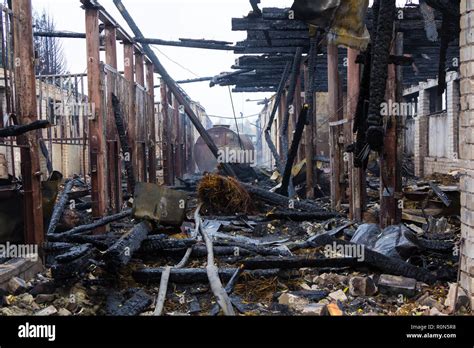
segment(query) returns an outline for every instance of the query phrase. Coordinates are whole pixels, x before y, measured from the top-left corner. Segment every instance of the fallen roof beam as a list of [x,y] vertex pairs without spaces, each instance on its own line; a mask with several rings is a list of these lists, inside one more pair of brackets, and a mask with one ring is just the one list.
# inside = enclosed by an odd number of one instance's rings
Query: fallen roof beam
[[36,37],[45,37],[66,38],[76,38],[83,39],[87,38],[85,33],[81,33],[64,31],[38,31],[33,34]]
[[218,50],[227,50],[231,51],[240,47],[236,46],[230,45],[228,43],[224,43],[215,41],[201,40],[186,40],[180,39],[180,41],[169,41],[160,39],[152,38],[141,38],[137,37],[134,41],[144,44],[155,45],[170,46],[179,47],[196,48]]
[[[203,77],[199,78],[183,80],[176,81],[176,83],[180,84],[184,84],[200,82],[210,81],[215,77]],[[160,86],[155,86],[155,88],[158,88]]]
[[[235,46],[231,43],[222,41],[208,40],[180,39],[180,41],[170,41],[152,38],[136,38],[134,42],[156,45],[171,46],[180,47],[197,48],[219,50],[232,50],[239,49],[244,47]],[[65,31],[38,31],[34,32],[34,36],[39,37],[73,38],[82,39],[86,39],[86,34],[82,33]]]
[[46,120],[38,120],[26,125],[14,125],[4,128],[0,128],[0,138],[14,136],[19,136],[26,133],[31,131],[49,127],[50,126],[50,122]]
[[[212,138],[203,126],[188,101],[183,92],[174,80],[168,73],[148,44],[143,44],[143,49],[148,57],[154,65],[156,73],[160,74],[161,76],[177,99],[180,104],[184,106],[186,113],[197,130],[215,157],[219,158],[219,151]],[[129,13],[120,0],[114,0],[114,3],[121,14],[137,38],[144,38],[142,33]],[[223,170],[230,176],[235,177],[236,175],[231,165],[227,163],[222,163]]]
[[237,93],[246,93],[265,92],[269,92],[273,93],[277,91],[277,88],[275,87],[237,87],[233,89],[232,88],[232,92]]

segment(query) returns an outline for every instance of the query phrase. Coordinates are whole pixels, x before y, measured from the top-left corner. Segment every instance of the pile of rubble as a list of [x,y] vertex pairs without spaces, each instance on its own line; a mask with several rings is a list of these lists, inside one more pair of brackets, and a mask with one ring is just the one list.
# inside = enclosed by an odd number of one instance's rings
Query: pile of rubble
[[[0,297],[0,314],[7,315],[308,315],[442,315],[467,312],[469,304],[466,294],[456,284],[457,279],[459,226],[454,215],[441,212],[437,217],[413,218],[415,209],[425,213],[434,204],[445,204],[444,196],[430,185],[430,192],[423,192],[423,200],[406,201],[413,214],[406,213],[405,224],[381,229],[375,224],[357,224],[328,209],[324,199],[313,201],[294,201],[259,186],[237,182],[227,185],[226,177],[207,178],[205,189],[186,182],[184,187],[170,189],[152,184],[137,184],[133,201],[123,212],[66,231],[50,230],[45,248],[48,270],[27,283],[14,277]],[[57,202],[55,211],[60,211],[62,202],[70,202],[68,195],[74,184],[66,185]],[[110,232],[96,235],[93,231],[109,224]],[[240,198],[245,204],[240,212],[237,204]],[[202,199],[212,194],[213,200]],[[412,190],[414,197],[420,191]]]

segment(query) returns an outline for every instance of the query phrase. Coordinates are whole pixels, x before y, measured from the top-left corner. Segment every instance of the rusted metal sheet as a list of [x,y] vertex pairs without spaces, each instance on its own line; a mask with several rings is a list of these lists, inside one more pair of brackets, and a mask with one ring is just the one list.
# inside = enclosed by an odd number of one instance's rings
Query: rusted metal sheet
[[137,183],[135,190],[134,203],[132,213],[135,218],[140,219],[152,220],[164,225],[181,226],[185,217],[186,202],[188,197],[185,193],[178,191],[169,189],[165,187],[150,183]]

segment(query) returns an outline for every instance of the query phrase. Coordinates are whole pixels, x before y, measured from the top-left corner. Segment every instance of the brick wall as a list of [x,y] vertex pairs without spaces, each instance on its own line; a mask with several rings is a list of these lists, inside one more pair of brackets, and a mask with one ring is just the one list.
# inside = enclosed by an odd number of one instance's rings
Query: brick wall
[[[458,72],[447,72],[447,79],[446,132],[441,134],[432,134],[430,123],[435,121],[437,116],[430,116],[430,94],[429,89],[433,90],[437,88],[438,83],[437,79],[431,79],[425,82],[421,82],[418,86],[414,86],[405,90],[403,95],[410,95],[418,92],[418,116],[415,120],[414,133],[414,151],[415,175],[421,177],[430,175],[434,173],[446,174],[461,167],[462,163],[459,159],[460,95],[460,82]],[[436,138],[429,138],[435,136],[446,136],[443,140],[446,150],[442,156],[435,157],[430,148],[432,144],[438,144]]]
[[415,175],[421,177],[424,175],[424,161],[428,154],[428,117],[430,104],[429,103],[429,97],[428,92],[426,89],[426,83],[420,83],[420,88],[418,102],[418,114],[415,120],[414,158],[415,166]]
[[462,235],[463,245],[461,251],[462,260],[461,265],[461,275],[460,284],[471,297],[471,309],[474,308],[474,1],[470,0],[461,0],[461,32],[460,36],[461,56],[461,64],[460,69],[461,75],[460,90],[461,96],[460,101],[461,111],[459,123],[460,127],[459,136],[459,152],[461,160],[464,162],[464,174],[461,180],[461,205]]

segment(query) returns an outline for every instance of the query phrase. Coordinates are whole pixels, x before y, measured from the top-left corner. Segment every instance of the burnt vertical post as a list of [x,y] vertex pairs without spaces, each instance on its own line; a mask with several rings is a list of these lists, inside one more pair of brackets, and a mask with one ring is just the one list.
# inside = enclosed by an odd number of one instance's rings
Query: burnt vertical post
[[156,158],[156,122],[154,104],[155,95],[154,92],[154,67],[153,63],[147,61],[146,66],[146,85],[149,98],[147,109],[149,124],[148,155],[148,178],[150,183],[156,183],[157,179],[156,175],[157,169]]
[[307,118],[307,123],[305,131],[305,141],[306,171],[306,197],[310,199],[315,197],[314,193],[315,181],[315,164],[316,142],[315,136],[316,114],[316,95],[315,90],[316,68],[316,63],[317,57],[319,36],[316,32],[315,36],[310,37],[310,51],[308,57],[307,65],[304,72],[305,88],[305,102],[309,107]]
[[161,108],[163,121],[162,138],[162,149],[163,167],[163,171],[164,181],[165,185],[173,185],[174,177],[173,171],[172,156],[172,149],[171,138],[170,134],[171,128],[169,114],[169,104],[168,95],[169,97],[167,86],[164,80],[162,79],[160,84],[161,94]]
[[338,49],[336,45],[329,44],[327,49],[328,61],[328,108],[330,117],[329,122],[330,135],[329,137],[330,145],[331,189],[331,205],[333,209],[339,210],[341,206],[342,195],[340,177],[341,179],[341,148],[340,144],[341,114],[339,111],[339,83],[338,60]]
[[[363,211],[365,211],[366,183],[365,182],[366,178],[365,173],[361,168],[356,168],[353,164],[353,154],[348,154],[348,166],[350,193],[349,201],[350,203],[350,218],[358,221],[362,221],[363,215]],[[356,113],[360,89],[360,69],[356,61],[359,51],[354,49],[349,48],[347,53],[348,55],[348,73],[347,92],[348,108],[347,117],[348,121],[351,120]],[[355,139],[353,132],[353,125],[350,121],[346,126],[345,133],[348,144],[352,144]]]
[[[88,6],[85,10],[86,18],[86,41],[88,62],[87,63],[87,70],[89,101],[92,103],[94,111],[89,121],[89,143],[91,182],[92,207],[93,217],[98,218],[103,217],[106,212],[106,157],[103,107],[102,102],[101,83],[100,43],[99,36],[99,12],[97,8]],[[97,232],[104,232],[106,228],[100,228]]]
[[[129,99],[127,102],[128,106],[126,110],[127,112],[127,125],[128,139],[131,149],[131,153],[127,154],[123,154],[125,161],[131,162],[135,178],[137,178],[137,169],[135,160],[136,158],[136,121],[135,104],[135,92],[134,57],[134,48],[132,43],[128,42],[124,42],[124,77],[129,85]],[[128,192],[132,194],[132,188],[129,183]]]
[[[14,39],[14,61],[16,104],[16,114],[21,125],[26,125],[38,120],[37,113],[37,106],[35,74],[32,21],[32,9],[31,0],[15,0],[12,4],[14,23],[13,33]],[[42,245],[44,239],[43,216],[41,184],[41,176],[39,154],[39,144],[37,132],[30,132],[16,138],[21,148],[21,170],[23,181],[24,196],[23,200],[24,204],[23,208],[25,232],[25,243]]]
[[181,116],[179,109],[179,103],[176,97],[173,94],[173,117],[171,137],[172,137],[173,151],[172,161],[174,169],[175,177],[182,177],[182,170],[181,165],[182,163],[181,158],[180,135],[181,129],[179,120]]
[[[384,138],[384,144],[380,160],[381,176],[380,194],[381,198],[380,213],[380,220],[381,228],[400,223],[401,219],[401,207],[398,200],[401,199],[401,188],[402,184],[401,177],[401,159],[402,153],[399,152],[401,148],[398,137],[399,127],[399,119],[402,115],[393,113],[391,109],[390,105],[395,105],[401,101],[401,93],[398,78],[400,71],[394,64],[388,65],[388,75],[386,92],[386,96],[388,115],[384,115],[385,117],[386,130]],[[397,35],[392,53],[398,53],[403,52],[403,40],[401,36]],[[403,108],[392,108],[400,110]]]
[[[145,146],[143,137],[145,136],[144,122],[139,122],[141,126],[136,128],[137,133],[136,150],[136,162],[138,174],[138,181],[146,181],[146,171]],[[144,60],[144,54],[136,49],[135,54],[135,70],[136,84],[141,87],[145,87]],[[139,115],[137,111],[140,110],[139,105],[135,105],[136,109],[135,116],[137,119],[142,121],[146,119],[146,115]]]
[[[115,124],[115,119],[112,101],[112,95],[115,84],[115,76],[107,70],[107,97],[106,142],[108,170],[107,169],[108,181],[109,207],[113,212],[118,213],[121,208],[121,165],[118,134]],[[106,63],[111,69],[117,70],[117,45],[116,28],[111,25],[105,25],[105,53]]]

